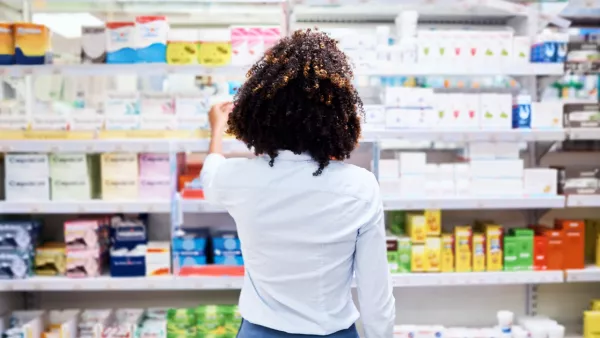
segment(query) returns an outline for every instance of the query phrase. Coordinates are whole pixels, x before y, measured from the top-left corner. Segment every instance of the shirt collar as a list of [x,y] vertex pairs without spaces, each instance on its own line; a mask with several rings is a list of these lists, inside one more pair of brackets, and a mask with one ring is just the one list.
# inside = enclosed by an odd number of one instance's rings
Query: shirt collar
[[278,155],[276,158],[276,162],[277,160],[290,161],[311,161],[312,157],[307,153],[298,154],[294,154],[292,151],[286,150],[282,150],[278,151]]

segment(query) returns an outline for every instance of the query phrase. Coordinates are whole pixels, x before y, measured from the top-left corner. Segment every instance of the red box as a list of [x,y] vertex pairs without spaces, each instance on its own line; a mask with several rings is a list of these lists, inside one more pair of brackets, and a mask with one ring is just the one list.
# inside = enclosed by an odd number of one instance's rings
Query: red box
[[533,256],[534,254],[533,266],[534,270],[539,271],[548,270],[547,261],[547,257],[548,241],[549,243],[548,237],[544,236],[534,236],[534,249]]
[[543,236],[547,238],[548,242],[546,252],[546,265],[548,270],[564,270],[564,247],[563,235],[562,231],[558,230],[547,229],[543,231]]

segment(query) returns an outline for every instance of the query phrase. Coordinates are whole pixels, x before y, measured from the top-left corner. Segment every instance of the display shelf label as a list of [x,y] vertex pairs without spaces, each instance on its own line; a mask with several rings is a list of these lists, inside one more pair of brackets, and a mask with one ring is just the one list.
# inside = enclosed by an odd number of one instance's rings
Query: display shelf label
[[203,132],[199,130],[190,131],[180,130],[112,130],[114,131],[105,130],[99,132],[99,139],[143,139],[141,138],[150,139],[191,139],[202,138]]
[[24,131],[20,130],[0,130],[0,140],[89,140],[94,139],[94,132],[78,131],[56,130],[49,130],[45,131],[37,130],[28,130]]

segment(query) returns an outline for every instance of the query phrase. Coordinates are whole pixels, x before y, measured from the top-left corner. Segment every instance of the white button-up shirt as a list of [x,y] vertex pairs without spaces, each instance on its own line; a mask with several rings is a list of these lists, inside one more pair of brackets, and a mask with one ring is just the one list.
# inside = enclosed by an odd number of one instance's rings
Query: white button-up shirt
[[378,183],[372,173],[362,168],[333,160],[318,177],[312,176],[318,167],[308,154],[296,155],[289,151],[280,151],[273,167],[269,167],[269,157],[260,157],[249,159],[227,159],[217,154],[211,154],[206,158],[200,178],[207,201],[224,207],[235,220],[245,262],[245,278],[239,302],[241,316],[252,323],[288,333],[322,335],[328,335],[347,328],[357,321],[359,314],[353,302],[351,291],[354,273],[365,334],[367,338],[389,338],[393,336],[395,305],[387,262],[383,208]]

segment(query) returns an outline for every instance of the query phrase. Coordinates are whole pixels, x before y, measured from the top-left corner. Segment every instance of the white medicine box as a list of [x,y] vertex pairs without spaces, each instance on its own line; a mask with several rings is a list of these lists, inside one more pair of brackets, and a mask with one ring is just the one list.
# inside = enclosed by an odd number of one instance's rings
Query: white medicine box
[[482,94],[480,97],[480,108],[481,106],[480,123],[481,129],[486,130],[485,129],[506,130],[512,129],[512,96],[509,94]]
[[49,175],[49,166],[48,155],[44,154],[5,154],[5,174],[6,178],[47,178]]

